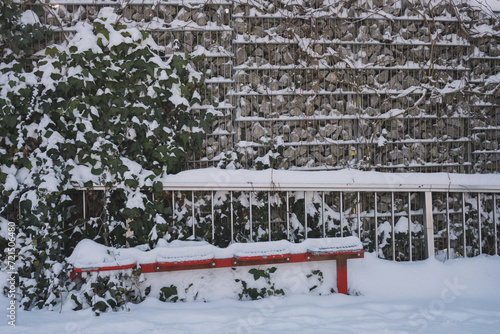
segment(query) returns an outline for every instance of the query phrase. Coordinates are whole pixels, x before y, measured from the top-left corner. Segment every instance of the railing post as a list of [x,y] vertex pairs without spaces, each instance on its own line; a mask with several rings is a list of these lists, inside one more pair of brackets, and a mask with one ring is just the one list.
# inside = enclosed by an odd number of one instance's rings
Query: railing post
[[408,231],[409,251],[409,259],[411,262],[413,257],[412,248],[412,221],[411,202],[411,194],[409,191],[408,196]]
[[215,192],[211,191],[211,213],[212,231],[212,242],[215,238],[215,224],[214,207],[214,193]]
[[449,205],[449,193],[446,193],[446,221],[447,227],[446,225],[447,231],[447,258],[450,259],[451,255],[451,250],[450,225]]
[[343,193],[341,190],[339,197],[339,202],[340,220],[340,236],[343,237]]
[[[83,192],[83,204],[82,202],[83,208],[83,218],[84,220],[83,229],[86,230],[87,221],[87,217],[86,206],[87,206],[86,201],[86,195],[87,191],[85,189]],[[21,203],[19,200],[19,214],[18,219],[21,220]]]
[[271,241],[271,196],[269,190],[268,193],[268,240]]
[[[86,211],[86,190],[84,190],[83,193],[83,218],[86,223],[87,218]],[[21,212],[20,207],[21,207],[19,204],[19,217],[21,214]]]
[[479,253],[481,256],[482,252],[482,231],[481,214],[482,216],[481,207],[481,200],[480,193],[477,193],[477,205],[478,225],[478,234],[479,242],[478,240]]
[[425,237],[425,243],[426,247],[427,257],[430,258],[434,257],[435,253],[434,246],[434,232],[433,223],[432,200],[432,192],[424,192],[424,215]]
[[325,216],[325,193],[323,190],[322,195],[322,220],[323,234],[323,238],[327,237],[326,236],[326,224],[324,214]]
[[495,193],[492,194],[493,200],[493,220],[494,224],[495,246],[495,254],[499,255],[498,252],[498,239],[497,224],[497,220],[496,195]]
[[250,237],[250,241],[253,242],[253,220],[252,213],[253,215],[252,208],[252,197],[253,193],[254,192],[250,191],[249,196],[249,217]]
[[358,222],[357,231],[358,237],[361,241],[361,217],[360,212],[361,208],[360,201],[360,193],[358,190],[357,195],[357,218]]
[[230,212],[231,218],[230,216],[231,232],[231,243],[235,242],[234,241],[234,216],[233,199],[233,193],[234,192],[230,191]]
[[172,190],[172,228],[175,224],[175,192],[176,191]]
[[465,197],[465,193],[462,193],[462,221],[463,249],[463,255],[465,259],[467,256],[466,234],[466,210]]
[[305,239],[307,239],[308,234],[308,230],[307,213],[307,193],[308,192],[304,191],[304,203],[305,221]]
[[377,215],[378,207],[377,192],[375,192],[374,195],[374,215],[375,233],[375,247],[376,255],[378,258],[379,254],[379,249],[378,230],[378,213]]
[[191,198],[192,200],[192,232],[194,240],[195,240],[195,196],[195,192],[193,189]]
[[391,192],[391,228],[392,248],[392,260],[395,261],[396,259],[396,255],[395,257],[396,252],[395,231],[395,208],[394,192]]
[[286,191],[286,211],[287,229],[287,240],[290,241],[290,222],[289,201],[289,193],[290,192]]

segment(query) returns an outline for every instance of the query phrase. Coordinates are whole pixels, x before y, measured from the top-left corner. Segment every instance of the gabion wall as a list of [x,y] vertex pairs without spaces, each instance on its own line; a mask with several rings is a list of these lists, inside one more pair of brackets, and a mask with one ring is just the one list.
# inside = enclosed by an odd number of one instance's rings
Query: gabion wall
[[500,150],[498,146],[500,135],[500,16],[486,7],[473,7],[460,1],[363,1],[316,0],[290,1],[197,1],[79,2],[74,4],[52,0],[49,5],[34,4],[32,8],[42,22],[56,27],[55,43],[71,35],[72,28],[78,21],[92,21],[102,6],[114,6],[124,19],[138,21],[168,53],[183,52],[205,57],[196,65],[207,74],[205,102],[214,103],[217,116],[205,141],[203,153],[193,158],[188,168],[234,165],[239,168],[336,169],[347,167],[388,171],[491,173],[500,171]]

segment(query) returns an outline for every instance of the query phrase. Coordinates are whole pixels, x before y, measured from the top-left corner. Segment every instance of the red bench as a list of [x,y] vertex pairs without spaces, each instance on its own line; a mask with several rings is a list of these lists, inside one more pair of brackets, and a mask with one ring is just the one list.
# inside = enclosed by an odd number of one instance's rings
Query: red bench
[[[344,294],[348,294],[347,269],[347,259],[364,258],[364,251],[360,242],[356,237],[347,237],[345,238],[330,238],[308,239],[301,243],[294,244],[284,240],[280,241],[245,243],[238,243],[222,249],[203,242],[174,242],[172,247],[160,247],[147,252],[141,252],[134,249],[123,249],[117,250],[120,254],[118,260],[116,254],[111,262],[104,260],[99,264],[91,263],[82,265],[77,256],[72,255],[74,267],[71,277],[80,278],[83,273],[133,269],[141,269],[141,273],[148,273],[172,271],[249,266],[331,260],[336,260],[337,276],[337,291]],[[103,248],[102,244],[97,246]]]

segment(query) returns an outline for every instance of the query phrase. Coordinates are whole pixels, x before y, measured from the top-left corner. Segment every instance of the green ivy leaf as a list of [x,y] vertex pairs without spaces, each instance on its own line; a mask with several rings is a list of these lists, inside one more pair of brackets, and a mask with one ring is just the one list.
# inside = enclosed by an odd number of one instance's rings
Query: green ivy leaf
[[102,168],[92,168],[91,171],[92,174],[97,175],[101,175],[103,173],[104,169]]
[[160,182],[154,182],[153,185],[153,190],[155,194],[161,194],[163,190],[163,184]]

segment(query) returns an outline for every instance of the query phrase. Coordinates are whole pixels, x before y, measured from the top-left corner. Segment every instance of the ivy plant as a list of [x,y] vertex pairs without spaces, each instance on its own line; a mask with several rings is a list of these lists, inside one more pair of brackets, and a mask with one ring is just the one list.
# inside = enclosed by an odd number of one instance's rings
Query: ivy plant
[[[65,260],[80,239],[89,238],[111,246],[120,247],[142,244],[154,246],[158,233],[167,222],[160,216],[168,211],[163,202],[156,199],[162,196],[162,177],[183,170],[188,156],[201,149],[202,137],[211,120],[209,112],[195,112],[192,107],[201,103],[200,92],[204,84],[203,76],[191,66],[191,59],[183,54],[167,55],[146,32],[121,21],[111,8],[103,8],[92,24],[77,23],[75,36],[63,44],[50,46],[37,54],[30,67],[19,67],[17,61],[3,63],[0,69],[0,215],[18,222],[18,268],[23,306],[27,309],[34,307],[54,307],[73,284],[68,278],[69,268]],[[101,216],[91,220],[83,220],[75,201],[79,195],[75,188],[84,186],[90,189],[96,185],[104,187]],[[121,303],[107,298],[106,303],[112,308]]]

